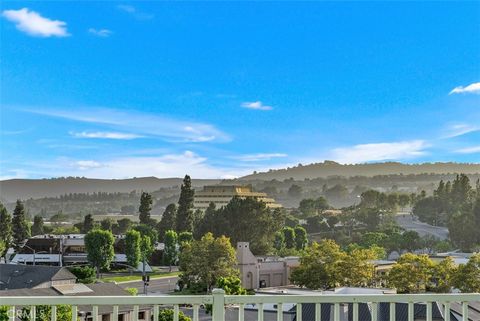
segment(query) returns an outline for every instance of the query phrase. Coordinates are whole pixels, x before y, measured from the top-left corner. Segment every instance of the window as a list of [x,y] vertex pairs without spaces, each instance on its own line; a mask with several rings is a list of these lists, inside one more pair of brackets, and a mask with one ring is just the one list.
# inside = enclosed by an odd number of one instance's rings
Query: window
[[138,319],[141,320],[145,319],[145,313],[146,312],[142,311],[138,313]]

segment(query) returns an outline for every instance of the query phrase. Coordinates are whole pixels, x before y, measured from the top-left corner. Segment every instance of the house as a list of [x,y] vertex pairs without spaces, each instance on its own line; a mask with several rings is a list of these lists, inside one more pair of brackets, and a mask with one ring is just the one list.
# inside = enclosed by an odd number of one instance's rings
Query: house
[[[64,295],[73,296],[129,296],[129,293],[115,283],[107,283],[85,284],[69,284],[55,285],[51,287],[41,288],[28,288],[0,291],[0,297],[19,296],[60,296]],[[119,306],[119,310],[118,321],[131,321],[135,320],[133,306],[128,305],[126,306]],[[98,305],[98,321],[108,321],[113,320],[113,306],[108,306]],[[92,314],[92,310],[90,306],[78,306],[78,321],[90,321],[93,319]],[[151,316],[151,306],[140,306],[138,314],[137,321],[149,321]]]
[[65,268],[56,266],[38,266],[9,264],[0,264],[0,290],[32,289],[37,289],[50,288],[54,286],[75,284],[77,277]]

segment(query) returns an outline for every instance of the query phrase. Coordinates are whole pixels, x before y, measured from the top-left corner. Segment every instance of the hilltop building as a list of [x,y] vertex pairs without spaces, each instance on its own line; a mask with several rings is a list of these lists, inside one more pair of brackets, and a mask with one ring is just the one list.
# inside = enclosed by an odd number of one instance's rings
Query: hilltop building
[[214,203],[218,209],[227,205],[234,196],[242,198],[252,197],[265,203],[270,208],[280,208],[283,206],[277,203],[276,203],[274,199],[269,197],[266,193],[253,191],[251,186],[232,185],[228,186],[220,185],[216,185],[212,186],[204,186],[203,190],[195,191],[194,206],[195,209],[206,210],[210,203]]

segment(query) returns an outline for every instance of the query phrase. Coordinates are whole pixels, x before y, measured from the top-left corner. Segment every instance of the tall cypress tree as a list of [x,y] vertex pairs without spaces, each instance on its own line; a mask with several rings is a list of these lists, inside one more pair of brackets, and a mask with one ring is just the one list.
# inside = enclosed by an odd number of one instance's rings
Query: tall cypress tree
[[6,252],[10,246],[12,242],[12,218],[2,203],[0,203],[0,241],[4,243],[5,247],[5,249],[4,253],[0,253],[0,256],[3,256]]
[[86,234],[91,231],[94,227],[94,220],[92,215],[91,214],[87,214],[84,218],[83,226],[82,231],[82,233]]
[[15,208],[13,214],[12,224],[14,244],[17,249],[23,244],[26,239],[30,237],[30,228],[26,219],[24,205],[20,200],[17,200]]
[[150,216],[150,212],[152,208],[152,197],[149,193],[145,192],[142,192],[140,200],[139,213],[139,220],[141,224],[149,224],[151,220]]
[[186,175],[184,179],[181,187],[181,191],[178,203],[177,220],[176,228],[178,233],[187,231],[188,232],[193,232],[194,213],[193,209],[194,195],[194,190],[192,189],[190,176]]
[[160,242],[161,241],[163,241],[165,236],[166,231],[170,230],[174,230],[176,227],[176,215],[177,209],[176,205],[172,203],[167,206],[164,212],[160,221],[157,226],[158,234]]
[[33,236],[38,235],[40,235],[44,234],[44,223],[43,218],[42,216],[36,215],[34,218],[34,220],[32,228],[32,234]]

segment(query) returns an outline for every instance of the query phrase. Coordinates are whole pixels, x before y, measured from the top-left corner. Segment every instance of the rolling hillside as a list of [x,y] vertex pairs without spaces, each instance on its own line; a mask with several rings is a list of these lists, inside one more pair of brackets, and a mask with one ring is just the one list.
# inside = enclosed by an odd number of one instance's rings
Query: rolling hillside
[[295,180],[299,180],[319,178],[325,178],[331,176],[340,176],[345,177],[364,176],[368,177],[382,175],[402,174],[404,175],[429,173],[430,174],[451,174],[455,173],[476,174],[480,173],[480,163],[435,163],[407,164],[394,162],[359,164],[350,164],[344,165],[331,161],[324,161],[326,162],[306,165],[300,165],[285,169],[271,170],[267,172],[256,173],[240,178],[243,180],[283,180],[292,178]]

